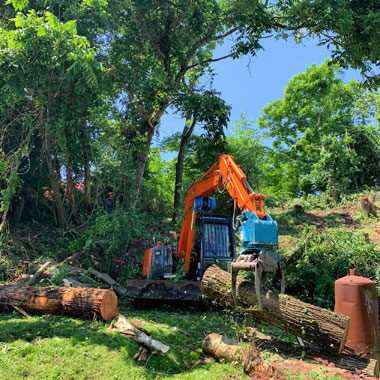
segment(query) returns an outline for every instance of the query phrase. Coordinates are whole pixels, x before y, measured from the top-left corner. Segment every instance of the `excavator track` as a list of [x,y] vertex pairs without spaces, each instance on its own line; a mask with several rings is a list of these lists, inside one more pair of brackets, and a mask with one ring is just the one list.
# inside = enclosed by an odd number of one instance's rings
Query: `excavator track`
[[195,301],[195,302],[202,301],[204,297],[201,291],[201,285],[199,281],[180,281],[176,282],[167,280],[127,280],[127,297],[131,298],[135,300],[139,299],[162,300],[172,300]]

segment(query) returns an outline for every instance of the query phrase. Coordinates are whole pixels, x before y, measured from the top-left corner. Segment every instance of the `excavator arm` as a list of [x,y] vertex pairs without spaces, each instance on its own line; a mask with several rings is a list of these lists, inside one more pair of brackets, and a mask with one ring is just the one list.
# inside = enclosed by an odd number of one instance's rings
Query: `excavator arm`
[[178,259],[185,259],[185,272],[189,270],[195,235],[195,225],[197,214],[200,210],[205,210],[213,207],[213,200],[208,198],[217,192],[227,191],[241,212],[239,233],[243,251],[232,264],[232,292],[236,303],[235,288],[237,273],[241,270],[254,270],[256,274],[256,290],[260,306],[261,304],[259,296],[261,284],[261,273],[282,271],[282,293],[284,289],[284,267],[278,255],[272,248],[278,245],[277,224],[263,208],[264,195],[255,193],[249,184],[244,173],[234,160],[233,156],[224,154],[220,156],[219,161],[212,166],[207,172],[190,187],[184,207],[185,216],[182,226],[178,249]]

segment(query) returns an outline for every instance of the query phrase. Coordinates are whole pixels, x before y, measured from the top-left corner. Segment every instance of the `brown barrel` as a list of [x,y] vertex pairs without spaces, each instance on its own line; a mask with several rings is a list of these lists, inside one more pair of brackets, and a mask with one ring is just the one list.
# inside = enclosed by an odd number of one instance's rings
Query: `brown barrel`
[[349,332],[346,343],[346,346],[354,350],[356,354],[364,356],[370,356],[380,351],[378,304],[378,298],[374,282],[366,278],[357,275],[356,270],[350,270],[350,274],[335,281],[335,312],[351,317]]

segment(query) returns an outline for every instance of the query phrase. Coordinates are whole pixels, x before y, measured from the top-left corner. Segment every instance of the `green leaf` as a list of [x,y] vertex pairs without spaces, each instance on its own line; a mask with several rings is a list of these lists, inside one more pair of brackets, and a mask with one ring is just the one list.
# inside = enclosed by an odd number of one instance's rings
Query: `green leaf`
[[17,13],[17,15],[13,20],[15,23],[15,27],[18,28],[23,27],[25,24],[25,16],[21,13]]
[[46,35],[46,31],[44,27],[43,26],[39,26],[37,29],[37,36],[40,37],[44,36]]

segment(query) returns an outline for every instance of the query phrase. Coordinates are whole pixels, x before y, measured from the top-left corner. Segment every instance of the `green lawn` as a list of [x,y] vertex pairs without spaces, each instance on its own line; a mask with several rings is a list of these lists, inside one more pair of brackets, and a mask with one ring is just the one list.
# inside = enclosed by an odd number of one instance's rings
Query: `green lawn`
[[231,316],[213,312],[135,310],[128,308],[121,313],[130,319],[138,318],[144,321],[145,327],[155,338],[169,345],[171,349],[166,355],[154,354],[149,358],[147,363],[137,363],[133,358],[138,348],[137,344],[115,332],[108,330],[109,323],[77,319],[58,316],[37,316],[27,319],[15,313],[0,316],[0,380],[32,379],[37,380],[70,380],[175,379],[248,379],[241,369],[230,364],[213,362],[194,366],[198,361],[203,338],[210,332],[220,332],[234,337],[234,331],[231,327]]

